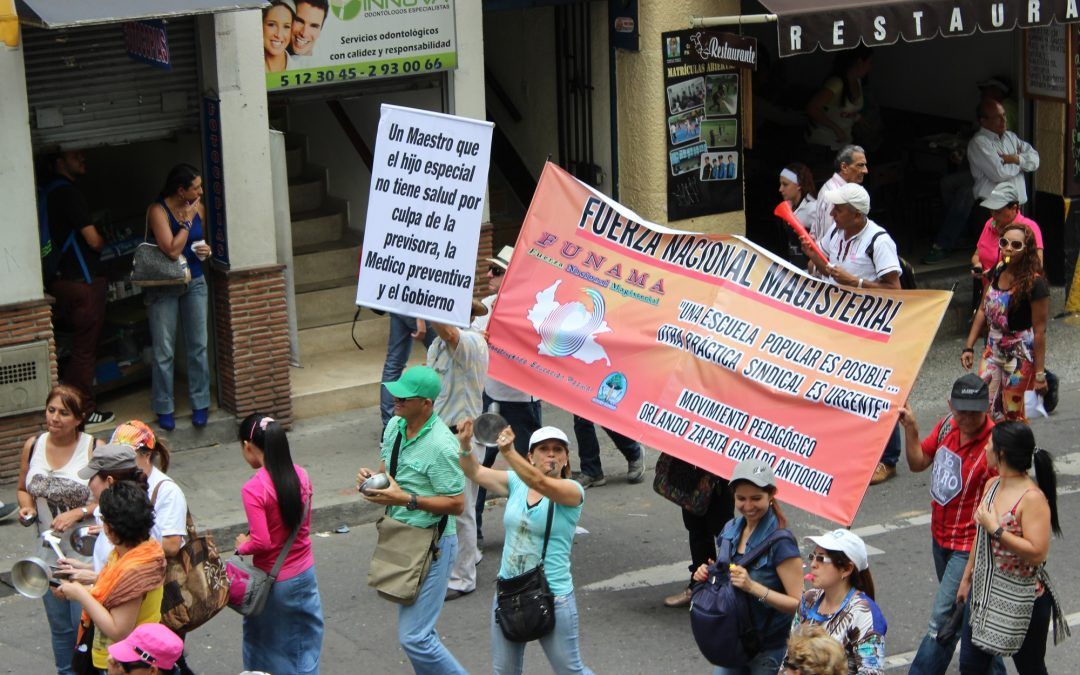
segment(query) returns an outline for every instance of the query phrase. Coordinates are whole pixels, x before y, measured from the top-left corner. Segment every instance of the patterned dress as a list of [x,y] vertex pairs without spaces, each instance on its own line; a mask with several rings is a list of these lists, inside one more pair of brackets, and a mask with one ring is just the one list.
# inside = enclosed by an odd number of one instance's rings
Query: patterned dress
[[792,623],[792,632],[802,623],[819,624],[843,646],[847,658],[849,675],[885,675],[885,635],[887,631],[887,623],[880,609],[870,597],[854,589],[849,592],[842,605],[835,613],[825,615],[819,614],[820,604],[824,597],[824,590],[812,589],[804,593]]
[[[1030,322],[1031,302],[1049,296],[1045,280],[1039,277],[1028,298],[1016,299],[1011,290],[1000,290],[996,277],[988,288],[983,301],[983,308],[988,328],[986,347],[981,359],[979,374],[988,384],[991,403],[990,415],[994,421],[1026,421],[1024,401],[1025,392],[1030,389],[1034,374],[1034,332]],[[1018,324],[1018,316],[1025,310],[1027,320]]]

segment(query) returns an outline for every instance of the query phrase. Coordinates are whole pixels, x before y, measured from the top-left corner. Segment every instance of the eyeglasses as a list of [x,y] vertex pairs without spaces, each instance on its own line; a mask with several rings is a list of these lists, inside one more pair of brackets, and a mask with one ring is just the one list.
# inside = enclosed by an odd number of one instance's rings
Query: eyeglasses
[[423,400],[425,397],[415,396],[413,397],[409,397],[403,398],[397,397],[393,397],[393,402],[396,404],[403,403],[408,401],[419,400]]
[[490,274],[494,277],[500,277],[505,273],[505,269],[497,265],[490,265],[489,270]]
[[821,555],[812,553],[807,556],[807,560],[808,564],[813,564],[815,561],[819,564],[829,564],[833,563],[833,559],[826,555]]
[[1011,240],[1005,237],[1001,237],[998,242],[999,249],[1010,249],[1014,251],[1022,251],[1025,247],[1024,241],[1015,240]]

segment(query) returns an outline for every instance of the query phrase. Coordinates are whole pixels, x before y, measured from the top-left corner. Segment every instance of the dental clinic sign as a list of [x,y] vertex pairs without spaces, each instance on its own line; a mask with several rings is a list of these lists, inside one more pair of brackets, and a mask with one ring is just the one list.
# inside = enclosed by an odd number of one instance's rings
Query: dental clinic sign
[[274,0],[263,11],[261,24],[267,90],[291,89],[365,79],[406,76],[450,70],[457,66],[454,0],[329,0],[329,5],[301,0]]

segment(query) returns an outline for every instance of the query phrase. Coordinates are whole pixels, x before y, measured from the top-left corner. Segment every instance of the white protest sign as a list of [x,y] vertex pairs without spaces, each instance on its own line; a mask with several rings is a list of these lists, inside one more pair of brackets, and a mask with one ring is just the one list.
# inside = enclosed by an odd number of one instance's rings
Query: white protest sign
[[381,105],[360,268],[356,304],[395,313],[464,327],[469,324],[477,251],[488,174],[492,128],[489,122],[385,104]]

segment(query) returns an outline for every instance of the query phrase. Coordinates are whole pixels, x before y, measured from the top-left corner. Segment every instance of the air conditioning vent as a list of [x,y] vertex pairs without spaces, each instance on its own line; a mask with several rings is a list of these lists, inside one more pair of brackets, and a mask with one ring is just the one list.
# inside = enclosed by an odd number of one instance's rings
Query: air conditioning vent
[[49,368],[49,350],[47,340],[33,343],[0,348],[0,416],[7,416],[41,410],[50,389]]

